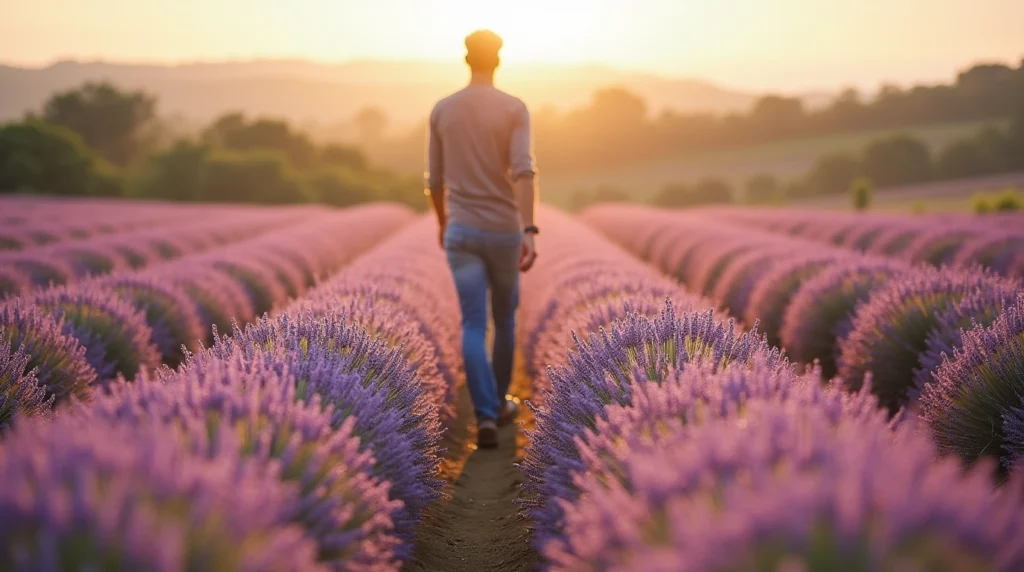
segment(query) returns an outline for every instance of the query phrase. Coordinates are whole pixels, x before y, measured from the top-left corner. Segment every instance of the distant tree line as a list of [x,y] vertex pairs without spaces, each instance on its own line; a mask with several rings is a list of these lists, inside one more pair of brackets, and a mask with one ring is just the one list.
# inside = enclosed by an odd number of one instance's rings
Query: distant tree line
[[[860,154],[836,153],[823,156],[816,161],[807,173],[790,181],[782,181],[770,174],[755,175],[738,188],[723,177],[707,177],[693,182],[676,182],[665,185],[651,200],[652,204],[668,207],[681,207],[738,202],[748,204],[776,204],[787,200],[850,193],[862,195],[853,199],[856,207],[871,201],[868,189],[996,174],[1024,170],[1024,100],[1020,100],[1006,129],[990,126],[983,127],[972,137],[954,141],[934,154],[925,142],[909,135],[899,134],[880,138],[869,143]],[[573,198],[575,209],[601,201],[629,201],[629,194],[609,187],[592,191],[580,190]]]
[[82,196],[119,196],[202,202],[246,202],[272,204],[315,202],[343,206],[375,200],[394,200],[422,209],[425,205],[420,176],[403,176],[373,166],[359,148],[338,144],[319,145],[284,121],[268,118],[247,118],[239,113],[224,114],[195,137],[163,142],[157,118],[157,101],[147,93],[125,91],[107,83],[89,82],[75,89],[53,95],[38,114],[30,114],[21,121],[0,125],[0,192],[30,192]]
[[808,109],[800,99],[776,95],[762,96],[747,112],[724,115],[667,112],[652,116],[644,100],[624,87],[605,89],[595,93],[589,105],[564,114],[543,110],[535,112],[537,151],[543,162],[541,168],[552,170],[582,170],[692,152],[696,153],[743,147],[777,141],[873,130],[893,131],[916,126],[945,123],[1007,119],[1024,97],[1024,63],[1023,59],[1017,68],[995,64],[977,65],[958,74],[956,81],[950,85],[916,86],[905,90],[892,85],[885,85],[869,100],[854,89],[847,89],[830,104],[820,109]]

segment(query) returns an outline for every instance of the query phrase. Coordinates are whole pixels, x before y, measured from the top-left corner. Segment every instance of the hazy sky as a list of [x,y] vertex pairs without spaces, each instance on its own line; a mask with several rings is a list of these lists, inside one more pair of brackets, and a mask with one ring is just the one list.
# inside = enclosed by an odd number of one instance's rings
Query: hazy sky
[[792,89],[850,84],[874,86],[883,81],[905,82],[924,79],[950,79],[956,69],[982,59],[1017,63],[1024,55],[1024,0],[312,0],[0,0],[0,62],[39,65],[63,58],[169,62],[259,57],[301,57],[321,60],[461,58],[463,36],[477,27],[491,27],[506,37],[505,62],[547,61],[601,63],[674,75],[700,76],[738,87]]

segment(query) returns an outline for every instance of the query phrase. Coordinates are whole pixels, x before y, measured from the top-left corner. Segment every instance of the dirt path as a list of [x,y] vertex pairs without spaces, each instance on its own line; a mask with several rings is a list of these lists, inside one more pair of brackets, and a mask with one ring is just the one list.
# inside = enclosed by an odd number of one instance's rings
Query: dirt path
[[[410,571],[449,572],[530,571],[535,568],[537,557],[531,546],[527,522],[521,518],[514,502],[521,495],[519,487],[524,475],[512,465],[521,460],[526,442],[522,427],[533,428],[533,418],[527,407],[522,403],[516,426],[503,427],[499,432],[500,446],[493,450],[477,450],[474,418],[469,393],[464,387],[457,405],[458,417],[443,444],[449,449],[442,467],[443,476],[449,483],[445,498],[431,506],[419,531],[413,555],[405,570]],[[521,399],[528,399],[531,383],[519,368],[511,392]]]

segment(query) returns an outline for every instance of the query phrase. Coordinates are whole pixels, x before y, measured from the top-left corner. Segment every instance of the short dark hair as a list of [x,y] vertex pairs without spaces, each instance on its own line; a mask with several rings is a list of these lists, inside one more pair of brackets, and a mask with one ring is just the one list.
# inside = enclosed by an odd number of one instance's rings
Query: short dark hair
[[500,61],[498,53],[503,46],[503,39],[491,30],[477,30],[465,38],[465,43],[467,51],[466,61],[473,70],[491,71],[497,67]]

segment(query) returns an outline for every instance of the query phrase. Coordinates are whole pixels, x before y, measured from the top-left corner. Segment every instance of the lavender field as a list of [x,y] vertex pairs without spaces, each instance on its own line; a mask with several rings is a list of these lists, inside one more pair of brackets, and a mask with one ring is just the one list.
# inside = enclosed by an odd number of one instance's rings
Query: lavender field
[[475,449],[463,373],[459,304],[433,219],[391,202],[338,209],[0,197],[0,570],[333,570],[796,571],[1024,571],[1024,215],[906,215],[720,207],[673,211],[623,204],[596,204],[577,216],[542,207],[537,265],[523,276],[518,321],[519,372],[512,389],[527,402],[518,426],[503,429],[503,453]]

